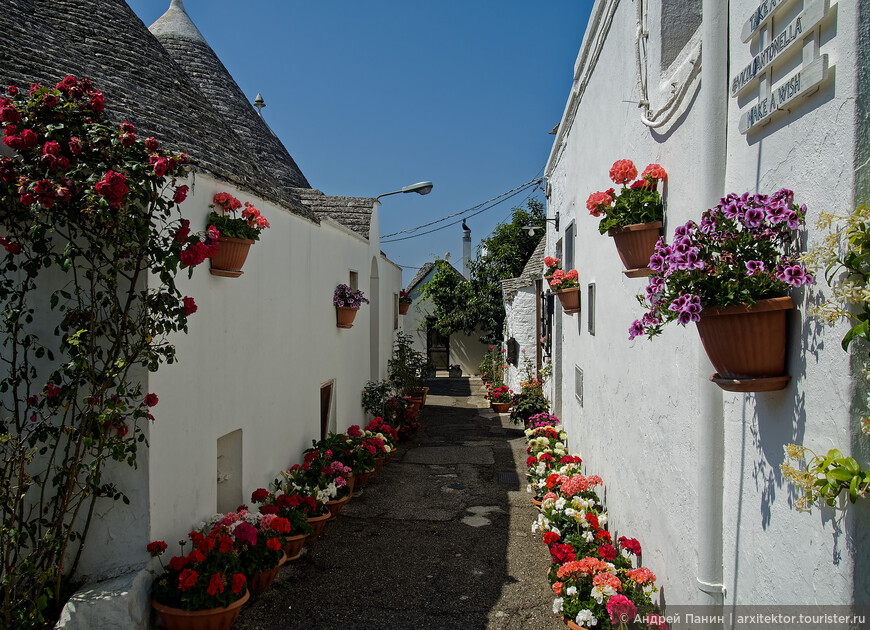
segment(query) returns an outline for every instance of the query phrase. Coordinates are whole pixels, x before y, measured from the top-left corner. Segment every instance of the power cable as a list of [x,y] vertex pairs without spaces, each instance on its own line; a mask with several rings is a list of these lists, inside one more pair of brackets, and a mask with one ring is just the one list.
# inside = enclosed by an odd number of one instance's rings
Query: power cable
[[[382,235],[381,239],[402,234],[409,233],[422,229],[475,210],[485,205],[502,198],[510,195],[516,191],[521,191],[531,185],[536,185],[544,181],[540,178],[536,178],[504,193],[466,209],[446,216],[437,220],[411,228],[388,234]],[[473,214],[468,216],[474,216]]]

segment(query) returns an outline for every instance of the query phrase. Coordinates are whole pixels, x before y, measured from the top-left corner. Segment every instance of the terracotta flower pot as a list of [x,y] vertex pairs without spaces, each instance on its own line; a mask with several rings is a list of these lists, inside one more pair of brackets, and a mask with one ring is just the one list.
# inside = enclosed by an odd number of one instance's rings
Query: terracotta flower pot
[[373,469],[362,472],[364,473],[356,473],[356,486],[360,488],[364,486],[368,481],[371,475],[374,473],[374,469]]
[[352,497],[355,485],[356,476],[352,472],[344,476],[347,483],[349,490],[349,496]]
[[567,314],[573,314],[580,311],[579,287],[576,287],[552,292],[559,298],[562,305],[563,312]]
[[710,378],[724,389],[731,391],[771,391],[784,388],[791,378],[785,374],[786,322],[787,311],[794,307],[790,296],[760,300],[754,307],[736,306],[724,308],[707,308],[703,310],[697,328],[706,353],[717,372]]
[[342,307],[336,306],[336,312],[337,328],[351,328],[357,312],[360,308]]
[[569,619],[563,617],[563,620],[568,628],[571,630],[587,630],[586,628],[577,624],[573,621]]
[[310,517],[306,519],[308,523],[313,529],[313,533],[308,535],[305,540],[306,543],[312,543],[316,541],[323,530],[330,517],[330,513],[327,512],[315,517]]
[[546,280],[548,284],[549,285],[553,278],[553,275],[547,275],[549,276],[544,276],[544,280]]
[[491,402],[491,408],[497,413],[507,413],[511,406],[511,402],[502,403],[504,402]]
[[242,606],[250,599],[250,594],[247,590],[240,599],[226,607],[215,608],[195,611],[189,611],[162,605],[152,599],[152,606],[159,614],[163,623],[168,630],[227,630],[234,624],[240,613]]
[[221,236],[218,238],[218,245],[216,254],[211,259],[211,263],[210,274],[223,277],[237,277],[243,274],[241,270],[251,246],[255,241],[251,239],[243,239]]
[[629,277],[642,277],[650,275],[649,262],[661,233],[663,225],[661,221],[648,223],[634,224],[608,230],[608,235],[612,237],[618,253],[626,269],[622,272]]
[[532,497],[531,501],[536,507],[540,507],[542,505],[542,501],[535,497]]
[[416,416],[419,412],[422,405],[422,397],[414,397],[412,396],[409,402],[410,406],[410,411]]
[[404,303],[400,302],[399,305],[399,313],[402,315],[408,314],[407,313],[411,304],[409,303]]
[[285,537],[282,549],[288,561],[292,561],[297,559],[301,556],[301,552],[307,537],[306,533],[293,536]]
[[287,560],[287,555],[282,553],[281,561],[276,566],[271,569],[255,573],[248,579],[248,589],[254,594],[258,594],[266,590],[272,583],[277,575],[279,569]]
[[331,520],[335,519],[341,510],[344,506],[351,499],[350,494],[341,499],[338,499],[327,502],[326,505],[327,509],[329,509],[330,515],[327,520]]
[[376,464],[375,468],[375,472],[379,471],[387,461],[388,458],[385,456],[381,457],[376,457],[375,460]]

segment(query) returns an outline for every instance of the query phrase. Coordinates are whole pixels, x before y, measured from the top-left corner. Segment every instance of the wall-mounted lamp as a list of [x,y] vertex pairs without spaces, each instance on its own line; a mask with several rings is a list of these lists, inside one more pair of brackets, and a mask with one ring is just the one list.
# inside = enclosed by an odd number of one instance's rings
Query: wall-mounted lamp
[[[530,225],[526,225],[521,228],[528,231],[529,236],[534,236],[536,230],[541,228],[540,226]],[[554,227],[557,233],[559,230],[559,212],[556,212],[554,219],[545,218],[545,223],[550,221],[554,222]]]
[[381,197],[401,193],[409,193],[414,192],[423,195],[429,194],[433,188],[433,183],[429,181],[424,182],[420,182],[412,185],[406,186],[399,190],[381,194],[376,197],[376,199],[380,199]]

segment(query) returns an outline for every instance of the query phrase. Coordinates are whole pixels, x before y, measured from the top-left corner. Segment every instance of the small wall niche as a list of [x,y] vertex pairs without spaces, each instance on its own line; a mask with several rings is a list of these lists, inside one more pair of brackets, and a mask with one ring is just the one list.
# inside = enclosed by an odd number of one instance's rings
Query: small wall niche
[[216,512],[221,513],[234,511],[243,502],[242,453],[243,440],[242,430],[238,429],[217,439],[217,475]]

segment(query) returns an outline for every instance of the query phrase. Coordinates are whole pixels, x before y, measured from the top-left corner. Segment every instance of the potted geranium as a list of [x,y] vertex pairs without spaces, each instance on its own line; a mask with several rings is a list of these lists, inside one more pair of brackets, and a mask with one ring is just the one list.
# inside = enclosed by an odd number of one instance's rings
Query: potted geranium
[[661,238],[649,263],[653,271],[645,294],[637,298],[649,311],[630,326],[629,337],[659,334],[664,324],[674,320],[683,325],[696,321],[703,345],[717,372],[712,378],[719,386],[732,391],[768,391],[784,388],[790,378],[784,374],[786,311],[794,306],[787,290],[811,283],[813,278],[798,259],[799,243],[797,231],[804,223],[806,207],[794,204],[792,191],[784,189],[772,195],[729,194],[715,207],[703,213],[700,224],[691,221],[675,229],[674,242],[669,245]]
[[270,491],[260,487],[252,493],[251,500],[253,504],[259,504],[259,510],[262,515],[272,514],[286,519],[290,526],[289,530],[282,538],[282,548],[288,560],[295,560],[299,558],[306,537],[313,533],[313,529],[307,522],[306,513],[302,507],[304,498],[298,494],[287,494],[277,491]]
[[314,530],[306,537],[305,542],[312,543],[317,540],[331,515],[325,504],[331,499],[328,489],[319,485],[310,482],[304,465],[294,464],[291,468],[280,473],[280,478],[275,480],[272,484],[274,490],[279,490],[286,494],[297,494],[301,496],[299,507],[305,516],[307,522]]
[[572,269],[566,272],[560,269],[555,271],[550,282],[552,292],[559,297],[563,310],[567,314],[573,314],[580,311],[578,271],[576,269]]
[[411,298],[407,292],[403,290],[400,290],[399,297],[399,314],[406,315],[412,302]]
[[[173,557],[166,566],[160,561],[163,572],[156,577],[152,585],[152,605],[159,613],[164,625],[170,630],[184,630],[193,619],[204,619],[208,626],[217,630],[226,630],[232,626],[239,614],[243,605],[250,597],[247,588],[247,581],[239,554],[238,547],[228,528],[220,527],[206,533],[192,531],[189,535],[192,542],[192,550],[187,554]],[[161,540],[148,544],[147,549],[152,556],[159,557],[167,550],[167,544]]]
[[544,258],[544,263],[546,267],[544,274],[544,278],[549,282],[551,281],[553,276],[557,270],[561,270],[561,259],[548,256]]
[[622,187],[617,195],[613,188],[606,191],[593,193],[587,200],[587,208],[593,216],[600,217],[599,230],[601,234],[608,233],[613,239],[620,257],[626,269],[623,273],[630,277],[639,277],[649,275],[648,262],[663,225],[663,204],[657,188],[659,182],[668,179],[665,171],[659,164],[651,164],[646,167],[640,179],[632,182],[637,176],[637,168],[629,159],[615,161],[609,172],[611,180]]
[[333,301],[336,309],[337,327],[342,328],[351,328],[357,312],[363,303],[368,304],[371,302],[364,297],[364,293],[360,290],[351,289],[348,285],[342,283],[337,286],[334,292]]
[[490,387],[487,397],[490,401],[492,409],[497,413],[506,413],[510,408],[513,397],[513,391],[506,385],[501,384]]
[[240,506],[237,511],[224,514],[215,514],[200,530],[205,536],[216,529],[229,533],[236,545],[244,572],[248,579],[248,586],[252,593],[256,594],[266,589],[274,579],[280,566],[287,559],[282,549],[285,536],[289,534],[292,528],[289,520],[273,514],[265,514],[249,511],[246,506]]
[[[250,246],[259,239],[261,231],[270,227],[268,220],[249,202],[242,203],[227,192],[221,192],[214,195],[210,208],[220,208],[220,212],[212,211],[208,219],[210,228],[215,228],[219,233],[217,253],[211,259],[211,273],[218,276],[229,277],[238,277],[243,273],[241,269],[246,259]],[[241,216],[235,215],[241,209]]]

